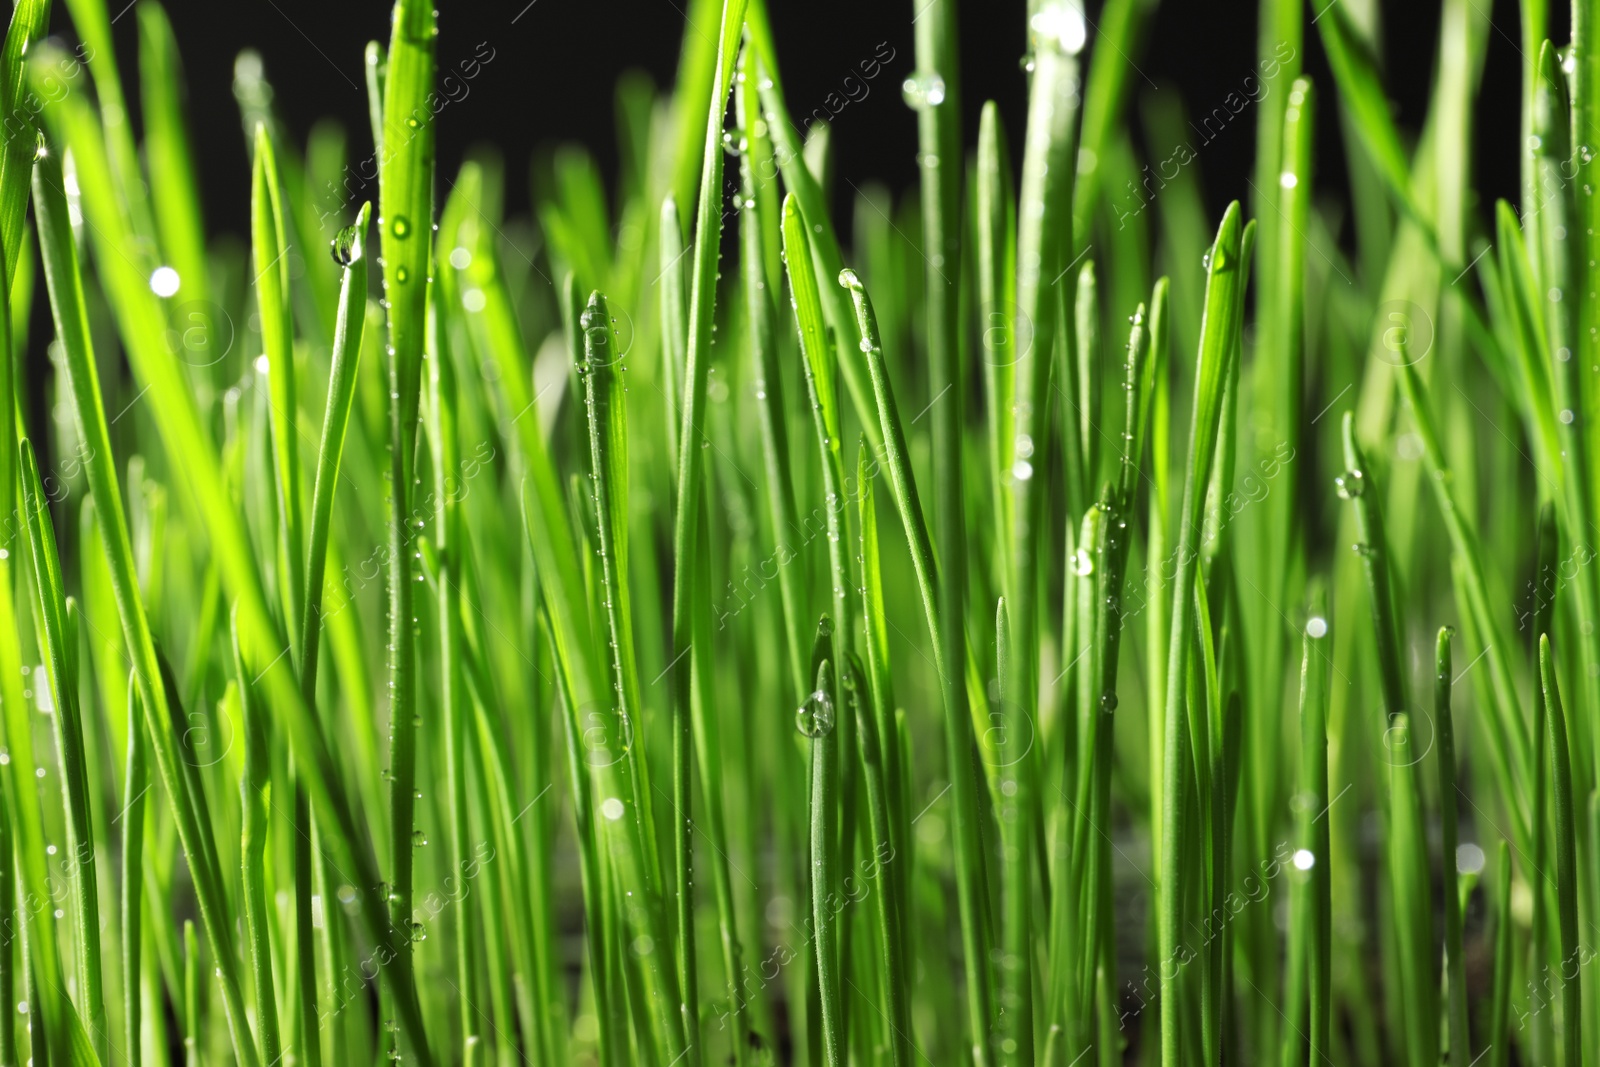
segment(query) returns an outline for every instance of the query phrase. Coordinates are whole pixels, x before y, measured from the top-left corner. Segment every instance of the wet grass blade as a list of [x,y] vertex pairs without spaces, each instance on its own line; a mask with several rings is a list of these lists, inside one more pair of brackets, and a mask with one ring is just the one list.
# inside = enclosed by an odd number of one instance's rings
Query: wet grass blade
[[[753,70],[773,154],[788,192],[796,201],[810,229],[810,248],[817,277],[835,278],[845,265],[822,186],[807,167],[804,146],[789,117],[764,0],[752,0],[747,11],[750,41],[757,62]],[[826,285],[821,292],[821,310],[835,340],[839,369],[852,404],[875,453],[882,450],[881,430],[872,414],[870,387],[859,352],[847,343],[851,314],[845,295]],[[771,175],[761,176],[770,182]]]
[[[1331,833],[1326,815],[1329,808],[1327,702],[1331,642],[1326,642],[1326,622],[1320,634],[1307,627],[1302,640],[1302,670],[1300,696],[1300,781],[1302,796],[1299,824],[1301,847],[1310,854],[1310,866],[1304,881],[1308,900],[1305,962],[1308,1005],[1308,1063],[1319,1063],[1329,1054],[1332,1012],[1331,989],[1332,920]],[[1311,600],[1311,619],[1325,619],[1321,590],[1314,590]]]
[[870,375],[895,501],[910,550],[934,654],[941,695],[946,750],[954,811],[954,852],[964,966],[966,978],[967,1022],[975,1053],[981,1062],[989,1062],[984,1037],[988,1032],[989,987],[986,873],[979,818],[978,771],[974,764],[975,742],[960,666],[945,660],[942,628],[961,623],[944,619],[937,595],[937,568],[928,527],[911,467],[905,433],[890,383],[870,297],[853,271],[843,271],[839,283],[848,290],[855,308],[856,332]]
[[831,654],[836,645],[832,621],[825,614],[819,624],[813,659],[818,660],[814,690],[799,713],[810,720],[804,731],[811,737],[809,798],[811,902],[821,1023],[820,1060],[829,1067],[842,1067],[845,1035],[840,1032],[841,995],[836,914],[838,905],[835,828],[837,816],[838,738],[834,728],[834,694],[836,690]]
[[[1198,576],[1195,569],[1202,526],[1205,490],[1210,478],[1222,411],[1223,389],[1233,362],[1242,287],[1247,267],[1242,250],[1249,240],[1236,202],[1225,213],[1207,261],[1207,284],[1197,363],[1182,507],[1179,516],[1167,653],[1161,859],[1162,878],[1159,884],[1158,939],[1163,958],[1175,958],[1182,933],[1184,892],[1201,892],[1201,886],[1192,884],[1194,857],[1188,856],[1185,836],[1191,832],[1188,804],[1190,766],[1200,756],[1191,753],[1185,703],[1195,618],[1190,609]],[[1161,970],[1161,1036],[1162,1064],[1172,1067],[1181,1062],[1179,1049],[1190,1021],[1183,1016],[1178,972],[1170,968]]]
[[746,320],[766,476],[766,496],[774,537],[790,564],[779,567],[778,580],[783,612],[785,645],[794,700],[801,699],[809,682],[801,601],[805,558],[788,545],[789,532],[796,528],[794,486],[784,393],[775,328],[774,294],[780,279],[768,273],[762,203],[758,200],[757,161],[770,165],[770,146],[766,140],[747,60],[744,77],[736,81],[735,98],[745,146],[740,155],[740,196],[746,207],[739,214],[739,233]]
[[202,826],[187,798],[182,759],[173,731],[154,643],[142,605],[117,475],[115,471],[93,354],[89,346],[86,313],[58,159],[52,154],[36,169],[34,195],[54,320],[65,357],[79,435],[89,451],[85,471],[97,508],[126,643],[133,656],[141,702],[185,855],[190,860],[200,912],[217,962],[234,1050],[244,1067],[255,1067],[258,1057],[248,1029],[223,893],[211,879],[208,855],[209,826]]
[[1338,481],[1340,494],[1352,502],[1368,584],[1370,612],[1385,716],[1384,757],[1389,785],[1386,854],[1393,913],[1395,959],[1403,984],[1391,1018],[1414,1062],[1432,1062],[1437,1054],[1438,953],[1433,943],[1433,912],[1427,856],[1420,765],[1426,750],[1414,739],[1416,714],[1408,707],[1402,662],[1402,648],[1388,538],[1378,500],[1379,488],[1355,437],[1353,417],[1347,413],[1343,421],[1345,473]]
[[79,700],[77,660],[78,617],[74,603],[65,594],[52,519],[31,443],[26,438],[20,442],[22,495],[31,547],[54,715],[53,722],[61,783],[72,891],[75,976],[98,1058],[105,1062],[110,1045],[104,999],[94,831]]
[[[396,959],[386,967],[394,974],[397,1000],[414,1003],[418,995],[410,977],[413,877],[417,693],[417,657],[413,641],[414,555],[411,507],[425,337],[428,283],[431,276],[435,116],[429,100],[434,88],[434,53],[437,24],[432,4],[416,0],[396,0],[382,96],[383,135],[379,153],[380,242],[388,316],[389,458],[390,495],[388,572],[390,727],[390,858],[389,921]],[[406,1044],[427,1063],[430,1058],[420,1029],[405,1035]]]
[[36,117],[24,103],[28,90],[26,56],[30,46],[38,43],[47,33],[51,6],[49,0],[24,0],[15,5],[0,55],[0,107],[5,115],[22,118],[6,125],[0,155],[0,241],[5,267],[5,288],[8,293],[22,253],[31,174],[38,146]]
[[[585,364],[578,369],[585,382],[591,464],[604,610],[609,639],[607,659],[616,694],[619,714],[626,722],[639,722],[640,701],[628,597],[627,500],[627,441],[626,416],[620,374],[621,367],[606,301],[598,292],[591,295],[581,319]],[[649,1011],[660,1055],[681,1056],[692,1041],[697,1047],[696,1035],[683,1029],[696,1023],[697,1014],[682,1011],[681,990],[677,994],[658,953],[640,963],[650,992]],[[686,978],[680,966],[679,982]]]
[[325,577],[334,502],[354,398],[364,332],[368,272],[365,252],[371,205],[363,204],[351,226],[340,233],[332,252],[343,268],[326,404],[315,475],[305,569],[304,612],[300,635],[301,690],[308,707],[315,701]]
[[677,915],[674,948],[677,954],[679,996],[690,1063],[699,1062],[697,969],[695,962],[691,805],[692,783],[692,661],[687,657],[693,641],[694,591],[698,580],[695,563],[704,469],[705,408],[721,233],[724,159],[723,126],[744,17],[744,0],[724,0],[719,38],[711,84],[696,213],[682,396],[681,430],[678,435],[676,501],[673,532],[674,573],[672,605],[670,687],[672,718],[673,816],[672,827]]
[[1532,837],[1524,787],[1533,760],[1525,721],[1505,650],[1510,646],[1491,607],[1481,549],[1469,517],[1460,509],[1429,402],[1415,365],[1406,361],[1403,348],[1399,377],[1423,450],[1424,466],[1450,540],[1453,554],[1460,560],[1464,599],[1474,617],[1474,625],[1485,642],[1485,655],[1496,699],[1485,721],[1492,743],[1488,746],[1491,765],[1510,815],[1513,844],[1523,853],[1530,853]]
[[834,354],[827,332],[806,226],[793,193],[783,202],[783,247],[819,458],[826,516],[832,612],[819,626],[813,661],[827,645],[822,665],[817,668],[817,684],[807,702],[814,719],[825,700],[824,721],[806,731],[813,737],[810,802],[813,917],[817,927],[815,951],[821,1008],[821,1039],[827,1067],[841,1067],[848,1038],[843,1026],[839,924],[835,924],[836,879],[840,848],[834,829],[841,791],[840,751],[849,751],[853,723],[834,714],[841,705],[839,664],[846,663],[854,630],[852,619],[851,574],[844,548],[846,515]]
[[[391,938],[369,842],[358,827],[320,729],[302,700],[286,659],[286,644],[271,619],[240,517],[227,493],[219,462],[173,354],[166,346],[158,304],[132,253],[138,242],[119,204],[98,124],[78,94],[68,94],[45,110],[52,137],[73,147],[88,230],[107,270],[102,276],[136,375],[147,385],[163,448],[185,460],[173,468],[183,489],[179,497],[207,533],[225,587],[239,604],[242,647],[289,739],[327,840],[352,873],[368,935],[388,953]],[[36,171],[34,193],[54,320],[65,352],[78,432],[89,456],[85,468],[104,537],[124,634],[134,665],[159,771],[173,796],[179,764],[148,622],[138,607],[138,582],[87,330],[84,301],[57,154],[53,151]],[[242,1026],[242,1006],[233,954],[217,951],[231,1026]],[[201,911],[208,939],[227,937],[220,927],[221,890],[201,884],[208,903]],[[401,997],[397,1005],[398,1026],[420,1042],[422,1019],[414,997]],[[190,812],[177,813],[186,856],[201,856],[201,830]],[[388,973],[401,991],[411,989],[409,964],[395,954]],[[35,77],[46,78],[60,56],[43,47],[33,58]],[[236,1027],[233,1046],[247,1065],[255,1059],[248,1039]]]
[[[206,246],[198,185],[190,137],[184,115],[183,73],[172,26],[162,5],[149,1],[136,6],[139,34],[140,101],[144,123],[144,149],[153,209],[164,262],[178,272],[177,300],[183,302],[208,301]],[[214,330],[221,324],[208,320],[206,328]],[[209,308],[203,313],[209,318],[216,314]]]

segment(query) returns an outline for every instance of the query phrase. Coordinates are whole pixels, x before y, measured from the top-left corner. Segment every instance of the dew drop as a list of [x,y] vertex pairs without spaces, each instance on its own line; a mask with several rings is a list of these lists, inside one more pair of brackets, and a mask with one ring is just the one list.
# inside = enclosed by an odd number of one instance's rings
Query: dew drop
[[810,694],[806,701],[796,712],[796,727],[804,735],[811,738],[822,738],[832,731],[835,720],[835,709],[830,695],[824,689],[817,689]]

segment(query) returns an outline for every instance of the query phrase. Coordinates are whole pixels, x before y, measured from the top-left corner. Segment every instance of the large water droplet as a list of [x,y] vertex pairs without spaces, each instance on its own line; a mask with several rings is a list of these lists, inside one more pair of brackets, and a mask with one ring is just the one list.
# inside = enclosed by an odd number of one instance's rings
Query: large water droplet
[[330,252],[334,261],[342,267],[349,267],[364,257],[364,226],[359,222],[340,230],[330,242]]
[[830,695],[824,690],[818,689],[811,693],[804,704],[796,711],[796,725],[798,730],[807,737],[818,738],[825,736],[832,731],[835,720],[835,709]]
[[1363,473],[1359,470],[1350,470],[1336,477],[1335,482],[1336,492],[1341,499],[1354,499],[1362,495],[1365,487]]

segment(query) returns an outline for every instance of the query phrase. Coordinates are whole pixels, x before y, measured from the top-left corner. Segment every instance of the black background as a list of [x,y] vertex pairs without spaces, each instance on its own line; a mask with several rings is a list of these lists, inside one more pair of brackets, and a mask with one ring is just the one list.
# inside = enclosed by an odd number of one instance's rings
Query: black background
[[[441,174],[452,174],[470,146],[491,141],[506,159],[508,211],[527,211],[529,162],[537,149],[568,140],[586,144],[608,176],[615,173],[617,154],[612,120],[616,77],[629,67],[645,70],[663,89],[672,86],[689,0],[439,0],[438,64],[442,72],[477,54],[494,56],[469,85],[470,93],[442,111],[438,135]],[[208,231],[247,235],[249,173],[239,114],[231,91],[233,63],[242,48],[260,51],[282,116],[297,140],[321,117],[335,117],[349,130],[351,158],[362,158],[370,143],[361,58],[366,41],[388,37],[389,4],[376,0],[167,0],[185,66]],[[901,102],[900,83],[913,69],[912,0],[769,0],[789,107],[800,115],[817,106],[885,42],[895,53],[862,101],[848,104],[834,123],[840,209],[853,194],[850,185],[877,178],[899,191],[915,181],[915,115]],[[1212,108],[1255,70],[1257,5],[1249,0],[1169,0],[1159,6],[1138,55],[1134,92],[1178,92],[1192,112]],[[985,98],[999,101],[1014,152],[1018,151],[1025,99],[1023,3],[967,0],[959,12],[964,141],[975,142],[978,111]],[[1477,186],[1486,197],[1515,195],[1520,55],[1516,0],[1494,2],[1488,64],[1477,111]],[[1439,4],[1421,0],[1383,3],[1387,80],[1403,129],[1418,129],[1434,74]],[[1346,185],[1333,88],[1312,18],[1333,0],[1306,0],[1305,69],[1320,85],[1318,194],[1342,196]],[[1256,109],[1250,109],[1202,154],[1198,168],[1212,214],[1248,192]],[[110,0],[114,34],[131,107],[137,116],[137,19],[124,0]],[[55,4],[53,29],[72,35],[64,4]],[[1564,5],[1553,4],[1552,19],[1565,21]],[[1091,26],[1102,3],[1090,0]]]

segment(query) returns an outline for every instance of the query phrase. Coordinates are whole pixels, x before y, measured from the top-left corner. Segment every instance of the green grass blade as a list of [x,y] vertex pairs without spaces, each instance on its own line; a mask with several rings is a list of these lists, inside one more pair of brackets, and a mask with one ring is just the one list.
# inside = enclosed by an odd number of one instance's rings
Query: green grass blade
[[670,672],[673,752],[673,839],[676,878],[678,987],[690,1062],[699,1062],[698,1004],[692,883],[691,769],[692,747],[692,661],[684,662],[692,644],[694,591],[697,581],[695,562],[704,468],[701,442],[706,435],[705,410],[722,216],[724,152],[722,142],[723,124],[744,17],[744,0],[724,0],[714,73],[711,85],[696,214],[682,397],[682,421],[678,441],[676,500],[673,543],[674,559]]
[[243,715],[245,773],[242,780],[243,836],[240,849],[242,864],[242,904],[255,995],[256,1025],[262,1062],[270,1064],[280,1061],[283,1051],[278,1016],[267,900],[265,851],[268,837],[268,808],[271,772],[268,734],[252,677],[243,661],[236,614],[231,628],[237,691]]
[[1369,493],[1369,477],[1364,455],[1355,437],[1354,415],[1346,412],[1342,424],[1345,472],[1338,480],[1339,493],[1351,502],[1361,546],[1360,553],[1367,580],[1373,624],[1373,641],[1378,662],[1379,686],[1385,712],[1390,718],[1407,710],[1399,631],[1394,611],[1395,598],[1391,586],[1393,574],[1381,511],[1376,492]]
[[[723,965],[727,978],[733,1064],[744,1067],[749,1037],[748,1007],[740,971],[742,954],[730,873],[729,838],[724,807],[724,780],[727,776],[717,698],[717,678],[710,587],[711,563],[709,513],[702,514],[697,547],[697,579],[694,593],[692,706],[695,749],[704,817],[701,830],[710,848],[710,863]],[[708,511],[703,497],[702,510]]]
[[1572,771],[1569,755],[1568,731],[1548,633],[1540,635],[1540,674],[1551,768],[1551,795],[1555,816],[1554,834],[1561,965],[1559,971],[1562,999],[1561,1027],[1564,1063],[1575,1065],[1583,1062],[1580,962],[1581,950],[1578,933],[1578,899],[1575,836],[1575,799],[1572,792]]
[[668,453],[673,469],[678,467],[678,436],[682,415],[683,379],[688,339],[688,292],[684,281],[688,265],[683,262],[686,252],[676,201],[669,195],[662,203],[659,231],[660,271],[657,283],[660,287],[661,348],[663,367],[661,378],[664,388]]
[[1010,497],[1004,488],[1006,476],[1015,460],[1011,410],[1006,400],[1013,395],[1017,346],[1026,334],[1031,343],[1031,324],[1021,324],[1016,320],[1015,197],[1004,130],[995,102],[987,101],[981,111],[975,189],[975,244],[984,359],[984,388],[996,538],[994,569],[1002,583],[1010,580],[1008,532],[1011,528]]
[[332,527],[332,513],[355,391],[365,324],[367,277],[365,250],[371,205],[363,204],[353,224],[338,236],[332,251],[343,268],[327,397],[317,461],[306,555],[303,623],[300,632],[301,691],[308,706],[315,700],[328,546]]
[[1511,817],[1512,838],[1520,852],[1529,852],[1532,837],[1523,784],[1532,761],[1526,725],[1505,652],[1509,646],[1490,604],[1482,555],[1475,532],[1457,502],[1452,473],[1444,458],[1432,412],[1415,365],[1406,362],[1402,345],[1400,383],[1423,447],[1424,466],[1450,540],[1453,554],[1461,561],[1465,600],[1474,616],[1474,624],[1486,643],[1486,657],[1496,699],[1486,721],[1493,742],[1488,746],[1493,769]]
[[[357,827],[330,754],[284,662],[286,647],[271,620],[238,513],[223,491],[221,468],[172,353],[166,347],[156,299],[128,251],[138,242],[117,202],[97,122],[79,97],[71,93],[46,109],[46,122],[55,138],[72,146],[89,227],[135,375],[148,385],[164,449],[185,461],[173,468],[180,476],[181,498],[207,532],[226,587],[240,605],[241,642],[298,755],[318,818],[326,818],[326,837],[352,871],[369,937],[386,947],[390,937],[370,847]],[[135,666],[144,710],[164,783],[175,787],[178,761],[148,623],[138,605],[138,583],[87,332],[86,313],[58,162],[53,151],[37,170],[34,192],[54,319],[66,358],[79,438],[95,459],[84,464],[107,549],[125,639]],[[217,951],[218,958],[232,1025],[243,1025],[234,956]],[[200,831],[190,812],[178,813],[187,856],[199,856]],[[402,998],[397,1012],[402,1029],[420,1037],[421,1020],[413,998]],[[225,936],[215,923],[223,898],[208,886],[207,938]],[[255,1058],[249,1041],[236,1028],[234,1046],[247,1064]],[[409,968],[402,960],[389,971],[402,990],[410,988]],[[57,55],[42,47],[33,61],[44,78]]]
[[[1241,214],[1235,202],[1225,213],[1207,262],[1207,282],[1197,364],[1182,508],[1180,512],[1173,581],[1165,715],[1160,901],[1158,914],[1159,942],[1163,958],[1174,958],[1182,931],[1182,902],[1193,859],[1186,856],[1187,804],[1187,769],[1192,759],[1184,711],[1194,617],[1189,608],[1198,578],[1193,564],[1198,555],[1206,486],[1209,482],[1222,411],[1223,387],[1230,373],[1246,263],[1244,259]],[[1180,1062],[1179,1048],[1187,1021],[1181,1014],[1178,974],[1165,968],[1161,975],[1161,1046],[1163,1067],[1173,1067]]]
[[[140,99],[144,128],[144,148],[151,196],[163,260],[178,272],[177,300],[184,303],[209,301],[205,239],[200,208],[201,202],[190,137],[184,115],[183,73],[172,26],[163,7],[153,0],[145,0],[136,6],[139,34]],[[219,324],[208,320],[214,312],[208,309],[206,327],[214,330]]]
[[889,1063],[898,1067],[911,1064],[911,1022],[907,997],[905,944],[901,928],[900,893],[897,886],[899,866],[895,861],[885,754],[879,735],[880,714],[875,713],[865,672],[853,658],[847,675],[846,698],[855,712],[870,831],[869,851],[870,879],[873,884],[879,932],[884,1007],[889,1033]]
[[1502,839],[1497,857],[1497,891],[1494,898],[1495,918],[1493,973],[1490,1000],[1490,1028],[1486,1038],[1488,1053],[1487,1067],[1503,1067],[1510,1062],[1511,1027],[1510,1019],[1515,947],[1514,938],[1515,924],[1512,915],[1512,868],[1510,843]]
[[794,480],[787,425],[787,411],[775,327],[774,292],[780,280],[768,272],[762,211],[757,180],[757,160],[767,161],[765,139],[755,127],[761,122],[753,79],[747,75],[735,84],[735,100],[746,147],[740,154],[740,197],[746,208],[739,213],[740,248],[746,319],[766,477],[766,495],[779,565],[778,579],[793,699],[800,700],[808,684],[801,598],[805,585],[805,557],[788,544],[789,532],[796,529]]
[[838,923],[837,856],[834,825],[837,818],[838,737],[835,731],[835,680],[831,650],[837,647],[831,620],[824,614],[817,630],[815,659],[819,659],[814,690],[798,713],[804,724],[801,731],[811,738],[809,791],[811,904],[821,1021],[821,1062],[828,1067],[841,1067],[846,1037],[839,1032],[841,1003]]
[[[122,799],[120,837],[122,864],[120,899],[124,1024],[122,1032],[125,1056],[130,1067],[140,1067],[142,1060],[142,925],[144,873],[145,796],[149,786],[147,751],[137,687],[130,683],[127,688],[127,752]],[[0,1033],[0,1048],[12,1048]]]
[[[591,295],[581,318],[585,361],[578,369],[585,383],[592,478],[606,621],[610,637],[608,659],[620,714],[625,721],[638,722],[642,703],[639,696],[628,595],[627,502],[627,421],[615,336],[605,298],[597,292]],[[684,1033],[683,1026],[695,1024],[699,1015],[683,1011],[682,993],[675,990],[670,972],[661,963],[662,954],[654,953],[640,961],[649,997],[648,1006],[658,1055],[681,1056],[697,1035]],[[693,888],[686,882],[680,889],[687,898]],[[678,982],[686,978],[680,967]],[[692,926],[685,932],[692,938]]]
[[76,614],[65,595],[53,523],[31,443],[25,438],[21,443],[21,495],[29,531],[51,693],[55,709],[53,720],[66,824],[67,854],[73,858],[70,872],[73,900],[73,929],[76,952],[74,972],[98,1058],[105,1062],[110,1044],[101,969],[100,926],[94,839],[79,701]]
[[[50,0],[23,0],[15,4],[0,56],[0,107],[5,115],[22,119],[6,123],[0,155],[0,244],[6,269],[5,280],[8,293],[21,258],[32,168],[38,145],[38,128],[32,109],[23,105],[28,91],[26,57],[29,48],[44,37],[49,27]],[[78,67],[63,68],[75,72]]]
[[[1331,834],[1326,812],[1329,805],[1327,703],[1331,642],[1325,642],[1327,623],[1319,634],[1309,627],[1304,631],[1300,699],[1300,785],[1302,794],[1299,833],[1302,848],[1310,852],[1311,864],[1305,878],[1309,907],[1307,970],[1309,1050],[1307,1063],[1318,1063],[1329,1054],[1332,1011],[1331,993],[1332,913]],[[1325,619],[1321,592],[1317,589],[1311,598],[1311,619]]]
[[1388,537],[1378,501],[1379,487],[1356,440],[1353,416],[1347,412],[1343,421],[1345,473],[1339,480],[1339,493],[1352,503],[1368,585],[1373,637],[1379,663],[1380,688],[1385,715],[1384,756],[1389,784],[1386,853],[1393,917],[1396,962],[1403,985],[1392,1008],[1395,1028],[1402,1035],[1408,1056],[1415,1062],[1432,1062],[1437,1054],[1438,953],[1433,943],[1433,918],[1420,773],[1424,750],[1414,738],[1415,713],[1408,707],[1402,662],[1402,648]]
[[252,236],[256,292],[262,340],[268,362],[270,426],[277,494],[277,566],[283,618],[293,621],[289,628],[291,642],[298,648],[304,588],[302,501],[295,358],[290,307],[288,247],[281,204],[281,186],[272,142],[264,125],[255,128],[252,179]]
[[[37,169],[34,190],[47,278],[58,337],[66,357],[79,437],[90,451],[86,471],[108,549],[125,638],[134,653],[143,705],[186,857],[190,858],[200,910],[218,962],[236,1056],[248,1067],[257,1061],[244,1018],[242,997],[233,956],[219,949],[231,945],[231,934],[221,918],[227,906],[219,887],[211,880],[206,835],[190,803],[182,777],[182,760],[174,737],[153,641],[140,600],[132,555],[92,355],[89,349],[86,316],[58,160],[52,152]],[[18,812],[26,841],[28,811]],[[14,735],[10,743],[15,757],[17,741]],[[40,962],[54,965],[48,955]]]
[[975,741],[960,666],[946,660],[942,627],[961,624],[944,619],[937,595],[937,567],[925,517],[911,467],[905,433],[890,383],[870,298],[853,272],[843,271],[838,280],[849,292],[855,308],[856,331],[871,380],[895,501],[910,550],[934,654],[941,695],[946,750],[954,811],[954,854],[965,974],[968,1036],[979,1063],[988,1063],[990,985],[984,852],[979,821],[978,771],[974,763]]
[[878,467],[862,436],[858,450],[857,478],[862,576],[862,593],[867,676],[881,755],[886,803],[890,815],[889,842],[895,854],[905,853],[905,863],[890,874],[889,880],[898,896],[897,905],[902,942],[896,950],[909,964],[912,957],[911,942],[904,936],[911,924],[910,899],[910,815],[903,800],[908,778],[904,752],[895,723],[894,695],[887,627],[887,609],[883,585],[875,490]]
[[[417,991],[407,978],[413,953],[409,935],[412,921],[417,693],[417,667],[412,625],[414,593],[411,498],[425,337],[428,282],[431,277],[435,116],[429,99],[433,96],[436,15],[430,2],[396,0],[382,97],[383,133],[379,156],[380,207],[379,228],[388,323],[387,369],[390,398],[389,634],[390,738],[390,855],[392,871],[388,908],[396,956],[399,999],[415,1001]],[[407,1045],[426,1063],[431,1059],[421,1032],[405,1034]]]
[[1434,718],[1438,736],[1438,754],[1441,837],[1444,872],[1443,895],[1445,915],[1445,949],[1447,977],[1449,1054],[1454,1061],[1471,1060],[1466,977],[1462,931],[1462,906],[1457,869],[1457,796],[1453,716],[1450,704],[1450,690],[1453,678],[1450,643],[1452,632],[1449,627],[1441,627],[1436,641]]
[[[810,248],[817,277],[834,278],[845,266],[822,186],[806,165],[804,149],[788,113],[764,0],[755,0],[748,5],[747,17],[751,44],[757,61],[754,71],[766,126],[783,182],[809,226]],[[825,286],[821,296],[821,307],[836,344],[838,366],[854,408],[875,453],[882,450],[881,430],[871,413],[870,388],[859,353],[844,340],[850,333],[850,310],[843,294]]]

